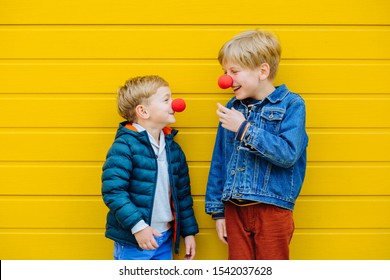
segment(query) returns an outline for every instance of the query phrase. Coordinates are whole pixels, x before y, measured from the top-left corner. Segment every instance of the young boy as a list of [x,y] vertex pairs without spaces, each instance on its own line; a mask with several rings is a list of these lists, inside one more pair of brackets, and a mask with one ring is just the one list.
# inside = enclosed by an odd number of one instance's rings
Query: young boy
[[102,181],[102,191],[103,199],[109,210],[107,217],[106,232],[106,237],[114,240],[114,259],[121,260],[172,259],[172,240],[174,240],[175,253],[179,251],[180,235],[184,237],[186,252],[185,259],[193,259],[195,255],[195,240],[194,236],[198,231],[198,226],[194,214],[190,186],[190,182],[185,155],[179,145],[173,139],[177,131],[166,126],[175,122],[174,112],[171,106],[172,101],[170,88],[167,82],[158,76],[144,76],[130,79],[118,91],[118,107],[120,115],[127,120],[120,124],[113,144],[109,151],[103,168]]
[[218,59],[226,74],[232,77],[234,96],[225,107],[218,103],[217,114],[220,120],[210,169],[206,194],[206,212],[216,220],[216,229],[220,240],[228,245],[229,259],[289,259],[289,245],[294,229],[292,212],[296,200],[300,192],[306,170],[306,148],[309,140],[305,130],[305,105],[303,99],[298,95],[289,91],[285,85],[275,87],[273,83],[279,63],[281,50],[278,40],[273,34],[257,30],[240,33],[222,46]]

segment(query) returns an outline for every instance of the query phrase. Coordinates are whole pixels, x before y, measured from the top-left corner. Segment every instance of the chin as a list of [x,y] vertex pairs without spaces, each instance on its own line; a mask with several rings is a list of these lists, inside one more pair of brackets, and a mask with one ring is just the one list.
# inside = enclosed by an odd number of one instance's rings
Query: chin
[[236,99],[239,100],[243,100],[247,98],[247,97],[240,95],[235,95]]
[[249,98],[249,96],[247,94],[243,93],[235,93],[235,96],[237,100],[243,100]]

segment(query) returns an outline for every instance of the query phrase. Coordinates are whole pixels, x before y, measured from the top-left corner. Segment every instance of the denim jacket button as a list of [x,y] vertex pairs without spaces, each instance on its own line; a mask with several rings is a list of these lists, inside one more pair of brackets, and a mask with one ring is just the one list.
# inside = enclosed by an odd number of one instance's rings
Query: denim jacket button
[[235,174],[235,170],[231,170],[231,174],[234,175]]

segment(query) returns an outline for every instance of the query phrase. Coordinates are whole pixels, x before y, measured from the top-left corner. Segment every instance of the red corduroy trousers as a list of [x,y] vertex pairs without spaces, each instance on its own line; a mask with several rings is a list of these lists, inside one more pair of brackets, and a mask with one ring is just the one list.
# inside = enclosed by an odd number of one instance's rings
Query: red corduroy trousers
[[289,246],[294,230],[293,211],[272,205],[263,203],[247,206],[238,206],[228,201],[225,205],[225,216],[228,246],[229,260],[289,260]]

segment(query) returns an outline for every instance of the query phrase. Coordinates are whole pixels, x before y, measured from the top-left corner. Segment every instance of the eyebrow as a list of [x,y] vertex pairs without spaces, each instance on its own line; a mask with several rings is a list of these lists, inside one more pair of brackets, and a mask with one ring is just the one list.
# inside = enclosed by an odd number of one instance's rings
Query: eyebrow
[[227,68],[223,71],[227,72],[228,70],[235,71],[239,70],[240,68],[238,66],[234,66],[232,67]]
[[171,97],[171,96],[172,95],[167,93],[163,95],[162,98],[163,99],[167,98],[168,96],[168,98]]

